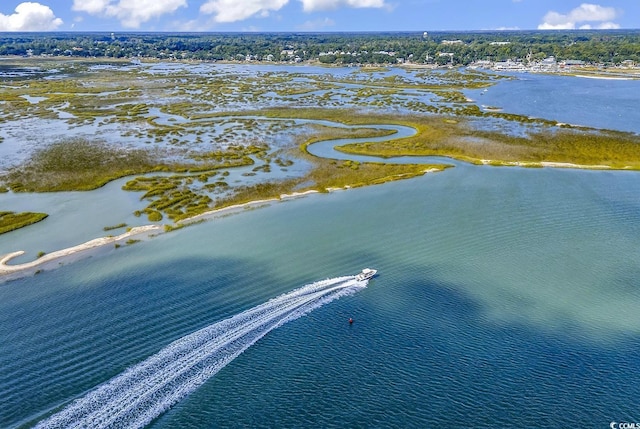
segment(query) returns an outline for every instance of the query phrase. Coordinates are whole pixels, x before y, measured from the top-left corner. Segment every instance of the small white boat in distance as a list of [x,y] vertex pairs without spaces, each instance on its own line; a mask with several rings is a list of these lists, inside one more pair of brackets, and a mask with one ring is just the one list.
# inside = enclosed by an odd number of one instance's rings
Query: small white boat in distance
[[358,281],[362,281],[367,280],[373,277],[377,272],[377,270],[368,268],[364,268],[360,273],[356,275],[356,280]]

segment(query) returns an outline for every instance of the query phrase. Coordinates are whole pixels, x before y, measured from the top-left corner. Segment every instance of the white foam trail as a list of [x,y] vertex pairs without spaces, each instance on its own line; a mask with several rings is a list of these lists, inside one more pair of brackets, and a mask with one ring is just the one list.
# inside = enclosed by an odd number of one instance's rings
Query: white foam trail
[[145,426],[177,402],[191,393],[241,353],[272,330],[342,296],[354,293],[362,288],[366,287],[367,281],[356,281],[354,275],[324,280],[302,287],[222,321],[211,325],[177,340],[144,361],[132,367],[73,402],[59,412],[38,423],[37,428],[95,428],[118,427],[137,428]]

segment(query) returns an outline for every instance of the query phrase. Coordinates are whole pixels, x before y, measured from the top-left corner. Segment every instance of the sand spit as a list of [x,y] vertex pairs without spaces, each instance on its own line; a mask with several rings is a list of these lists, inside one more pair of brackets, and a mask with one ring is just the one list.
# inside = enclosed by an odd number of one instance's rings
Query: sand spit
[[[24,251],[18,251],[0,256],[0,282],[25,276],[41,269],[52,269],[69,260],[73,257],[77,257],[90,250],[110,244],[116,244],[135,237],[147,237],[164,233],[164,225],[154,225],[133,227],[127,232],[117,236],[100,237],[81,244],[46,254],[35,260],[20,264],[12,265],[8,264],[12,259],[25,253]],[[200,221],[206,220],[218,215],[274,202],[301,197],[318,192],[314,190],[309,191],[282,195],[278,198],[258,200],[214,210],[177,222],[180,225],[186,225]]]
[[10,260],[25,253],[24,251],[18,251],[7,254],[0,258],[0,277],[8,276],[14,274],[29,271],[35,268],[41,267],[48,263],[55,261],[60,261],[74,255],[109,244],[116,243],[129,239],[135,236],[142,236],[157,232],[162,230],[162,226],[156,225],[147,225],[145,226],[135,227],[123,234],[116,236],[109,236],[94,239],[78,245],[46,254],[39,258],[33,261],[15,265],[7,265]]
[[613,167],[606,165],[584,165],[571,163],[543,161],[539,162],[515,161],[497,161],[486,159],[481,159],[480,161],[482,165],[502,166],[506,166],[527,167],[531,168],[540,167],[563,168],[574,169],[597,170],[609,170]]
[[597,75],[593,75],[575,74],[574,76],[576,77],[592,79],[609,80],[633,80],[637,79],[636,77],[626,76],[615,76]]

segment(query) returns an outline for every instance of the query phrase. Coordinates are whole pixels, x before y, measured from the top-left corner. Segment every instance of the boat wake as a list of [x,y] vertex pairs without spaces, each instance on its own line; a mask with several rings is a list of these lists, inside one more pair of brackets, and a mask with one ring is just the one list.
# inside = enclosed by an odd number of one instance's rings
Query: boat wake
[[143,427],[200,386],[245,350],[274,329],[342,296],[353,294],[366,286],[367,281],[358,281],[354,275],[329,279],[304,286],[222,321],[215,323],[175,341],[154,355],[132,367],[73,402],[59,412],[40,422],[36,428],[70,428]]

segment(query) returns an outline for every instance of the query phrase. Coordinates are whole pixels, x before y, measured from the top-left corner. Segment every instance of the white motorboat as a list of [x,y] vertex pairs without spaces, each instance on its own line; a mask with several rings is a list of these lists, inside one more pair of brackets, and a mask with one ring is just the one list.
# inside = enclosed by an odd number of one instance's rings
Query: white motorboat
[[377,270],[368,268],[364,268],[360,273],[356,275],[356,280],[358,281],[362,281],[367,280],[373,277],[377,272]]

